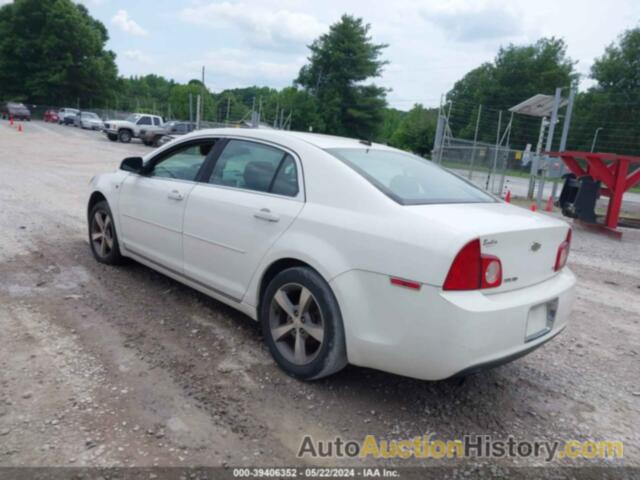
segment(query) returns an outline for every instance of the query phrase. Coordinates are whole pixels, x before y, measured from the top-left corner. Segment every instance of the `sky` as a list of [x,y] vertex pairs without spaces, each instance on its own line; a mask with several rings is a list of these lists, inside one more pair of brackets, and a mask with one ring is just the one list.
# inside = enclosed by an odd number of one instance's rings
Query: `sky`
[[391,106],[407,110],[416,102],[435,107],[441,98],[466,72],[494,58],[501,45],[531,43],[544,36],[563,37],[568,45],[568,55],[578,62],[575,69],[584,76],[581,87],[589,87],[588,75],[591,64],[622,31],[640,25],[640,0],[385,0],[260,0],[136,0],[82,0],[92,14],[107,26],[110,36],[108,47],[116,52],[119,71],[125,76],[155,73],[183,82],[200,77],[202,65],[206,67],[206,84],[212,91],[255,85],[280,88],[291,84],[308,55],[307,45],[324,32],[346,12],[361,17],[370,25],[374,42],[390,44],[383,56],[389,63],[376,83],[390,89],[388,100]]

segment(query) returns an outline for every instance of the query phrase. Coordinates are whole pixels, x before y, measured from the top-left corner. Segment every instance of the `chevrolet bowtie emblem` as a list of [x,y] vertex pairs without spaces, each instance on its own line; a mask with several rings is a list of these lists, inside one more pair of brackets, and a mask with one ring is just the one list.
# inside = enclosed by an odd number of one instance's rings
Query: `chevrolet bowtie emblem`
[[533,242],[530,248],[533,252],[537,252],[541,247],[541,244],[537,242]]

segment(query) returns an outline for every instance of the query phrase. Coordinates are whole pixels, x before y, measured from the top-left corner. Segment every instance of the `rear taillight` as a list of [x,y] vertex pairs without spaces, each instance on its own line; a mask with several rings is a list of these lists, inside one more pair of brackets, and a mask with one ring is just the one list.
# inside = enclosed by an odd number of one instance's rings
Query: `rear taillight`
[[481,254],[480,240],[476,239],[465,245],[455,257],[443,286],[443,290],[472,290],[492,288],[500,286],[502,282],[502,268],[500,259],[494,255]]
[[502,282],[502,267],[499,258],[491,255],[481,255],[482,265],[481,288],[494,288],[500,286]]
[[554,270],[556,272],[562,269],[566,265],[570,250],[571,241],[572,237],[572,230],[569,228],[565,241],[562,242],[558,248]]

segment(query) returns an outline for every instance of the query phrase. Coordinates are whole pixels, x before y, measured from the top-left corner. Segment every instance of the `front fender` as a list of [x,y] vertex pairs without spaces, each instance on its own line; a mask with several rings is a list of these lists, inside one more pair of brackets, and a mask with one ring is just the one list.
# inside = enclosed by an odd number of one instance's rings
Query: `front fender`
[[92,196],[97,193],[101,194],[106,200],[111,210],[116,228],[116,232],[120,232],[120,219],[118,206],[119,204],[119,194],[121,186],[129,173],[121,171],[112,173],[100,174],[93,177],[90,182],[89,195],[87,199],[87,216],[89,212],[89,206]]

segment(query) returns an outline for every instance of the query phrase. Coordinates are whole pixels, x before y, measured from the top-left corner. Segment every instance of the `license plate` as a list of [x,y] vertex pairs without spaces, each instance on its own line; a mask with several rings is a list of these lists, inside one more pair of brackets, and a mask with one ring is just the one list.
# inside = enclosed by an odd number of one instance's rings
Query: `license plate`
[[550,331],[553,327],[558,305],[558,300],[554,298],[554,300],[532,307],[529,312],[527,320],[525,339],[526,342],[531,341],[544,335]]

